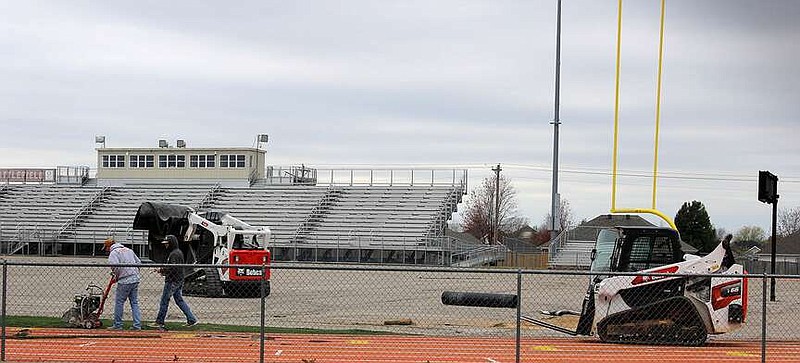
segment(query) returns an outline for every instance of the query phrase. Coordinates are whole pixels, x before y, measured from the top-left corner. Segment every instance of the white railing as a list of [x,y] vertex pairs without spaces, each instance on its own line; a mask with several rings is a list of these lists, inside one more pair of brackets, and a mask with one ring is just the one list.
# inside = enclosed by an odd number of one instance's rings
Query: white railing
[[467,178],[467,170],[451,169],[423,169],[411,168],[407,169],[363,168],[348,168],[336,169],[289,166],[267,166],[264,181],[269,184],[294,184],[317,185],[337,185],[360,186],[386,185],[390,186],[397,185],[420,186],[427,185],[431,186],[442,185],[460,185],[466,188]]

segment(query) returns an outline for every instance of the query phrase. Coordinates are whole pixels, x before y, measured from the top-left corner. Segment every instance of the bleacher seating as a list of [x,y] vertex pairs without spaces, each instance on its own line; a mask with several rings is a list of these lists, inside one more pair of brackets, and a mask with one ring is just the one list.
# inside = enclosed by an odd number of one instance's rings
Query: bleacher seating
[[86,204],[91,202],[102,189],[97,187],[83,187],[48,185],[16,185],[6,187],[0,198],[0,239],[3,243],[3,252],[10,252],[23,241],[32,242],[52,242],[56,240],[66,223],[77,217],[79,213]]
[[[19,233],[19,226],[30,226],[39,233],[49,233],[58,246],[53,247],[55,253],[80,254],[95,253],[100,242],[111,235],[123,243],[135,244],[137,253],[143,253],[146,242],[146,232],[132,230],[132,223],[138,207],[145,201],[187,205],[199,211],[211,209],[224,211],[253,226],[265,226],[271,228],[273,248],[307,248],[330,249],[340,245],[343,249],[404,250],[428,244],[430,240],[442,239],[447,224],[465,192],[461,185],[349,186],[270,185],[258,184],[249,188],[222,188],[212,185],[151,185],[105,186],[9,186],[0,191],[0,238],[7,246]],[[447,248],[440,243],[439,250]]]
[[340,188],[340,192],[320,214],[320,218],[312,223],[304,242],[318,244],[326,244],[393,245],[414,245],[425,241],[426,237],[432,236],[429,232],[444,226],[436,226],[437,221],[448,220],[460,198],[461,193],[455,193],[452,186],[348,186]]
[[74,229],[71,240],[80,243],[89,243],[101,241],[110,236],[122,241],[126,241],[135,244],[145,244],[145,233],[132,230],[132,223],[139,206],[145,201],[185,205],[197,209],[215,187],[211,185],[143,185],[140,186],[111,187],[100,204],[93,208],[83,222]]
[[286,185],[288,186],[266,186],[255,188],[229,188],[221,191],[215,200],[212,208],[227,212],[239,219],[253,226],[265,226],[271,229],[273,243],[289,243],[293,237],[298,227],[311,213],[328,189],[324,187]]

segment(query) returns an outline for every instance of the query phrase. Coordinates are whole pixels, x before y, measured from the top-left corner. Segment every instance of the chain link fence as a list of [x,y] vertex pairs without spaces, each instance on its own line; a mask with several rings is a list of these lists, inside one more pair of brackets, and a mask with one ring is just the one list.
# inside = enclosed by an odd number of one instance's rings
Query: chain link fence
[[[200,323],[192,327],[174,301],[170,301],[164,331],[147,325],[155,321],[165,282],[156,264],[142,264],[138,295],[144,329],[131,331],[131,305],[124,303],[124,330],[109,330],[114,312],[116,286],[112,286],[100,318],[103,326],[87,330],[79,324],[97,307],[110,278],[110,266],[99,259],[75,259],[70,264],[43,258],[34,262],[8,260],[3,263],[1,360],[16,362],[182,362],[445,362],[570,362],[643,361],[784,362],[800,361],[800,276],[776,275],[774,302],[770,297],[771,275],[740,275],[749,282],[739,292],[747,297],[742,326],[728,333],[710,336],[701,344],[626,344],[601,342],[595,325],[588,336],[570,336],[578,328],[585,295],[594,277],[589,272],[532,270],[423,268],[352,265],[276,264],[270,267],[269,289],[264,278],[256,284],[257,290],[237,291],[227,285],[222,297],[203,297],[184,291],[185,300]],[[643,306],[673,297],[692,294],[695,305],[662,304],[640,315],[649,324],[633,326],[624,321],[604,329],[607,334],[652,334],[670,321],[683,321],[720,297],[713,291],[704,291],[705,279],[720,275],[692,275],[678,283],[633,293],[624,300]],[[497,307],[444,305],[444,292],[499,294]],[[665,333],[675,339],[698,332],[684,329]],[[67,311],[78,312],[78,324],[64,322]],[[529,322],[535,320],[563,328],[561,332]],[[492,305],[462,298],[462,305]],[[620,310],[622,305],[609,304],[609,312]],[[641,275],[657,280],[661,275]],[[633,279],[635,274],[620,274]]]

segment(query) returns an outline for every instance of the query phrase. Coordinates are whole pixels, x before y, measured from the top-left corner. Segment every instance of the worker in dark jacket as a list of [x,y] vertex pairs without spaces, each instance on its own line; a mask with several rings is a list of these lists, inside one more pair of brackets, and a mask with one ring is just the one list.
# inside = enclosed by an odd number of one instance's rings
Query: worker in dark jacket
[[[167,266],[158,270],[165,278],[165,282],[160,303],[159,311],[155,322],[149,326],[163,330],[165,329],[165,320],[167,313],[170,297],[173,297],[175,302],[185,315],[187,320],[185,325],[190,327],[198,324],[198,320],[194,315],[182,295],[183,282],[184,280],[183,267],[179,266]],[[178,239],[173,235],[167,235],[162,243],[164,244],[169,252],[166,262],[169,265],[181,265],[185,263],[183,253],[178,247]]]

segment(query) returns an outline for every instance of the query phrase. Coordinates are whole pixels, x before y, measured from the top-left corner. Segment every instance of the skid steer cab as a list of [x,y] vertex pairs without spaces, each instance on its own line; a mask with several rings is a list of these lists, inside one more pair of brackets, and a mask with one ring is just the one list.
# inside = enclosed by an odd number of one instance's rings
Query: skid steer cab
[[[723,334],[740,328],[746,320],[747,304],[747,281],[743,276],[743,267],[735,262],[730,246],[730,234],[712,252],[702,257],[683,253],[678,232],[669,228],[653,227],[615,227],[600,231],[593,250],[590,281],[579,312],[567,309],[539,310],[545,316],[579,315],[577,326],[573,328],[558,325],[526,315],[521,316],[523,321],[573,336],[581,335],[588,336],[595,334],[604,342],[631,344],[681,345],[695,346],[704,344],[709,334]],[[443,292],[442,304],[449,305],[515,308],[518,303],[515,295]],[[637,274],[614,275],[633,272]]]
[[154,262],[163,263],[168,253],[160,242],[167,234],[174,234],[180,241],[180,247],[188,264],[214,265],[219,267],[199,267],[185,271],[184,294],[214,297],[228,296],[233,297],[260,297],[262,285],[266,296],[270,291],[270,269],[271,256],[268,245],[271,234],[269,228],[252,226],[225,212],[217,211],[196,212],[191,208],[185,206],[146,202],[140,206],[134,221],[134,229],[148,230],[148,234],[150,257]]

